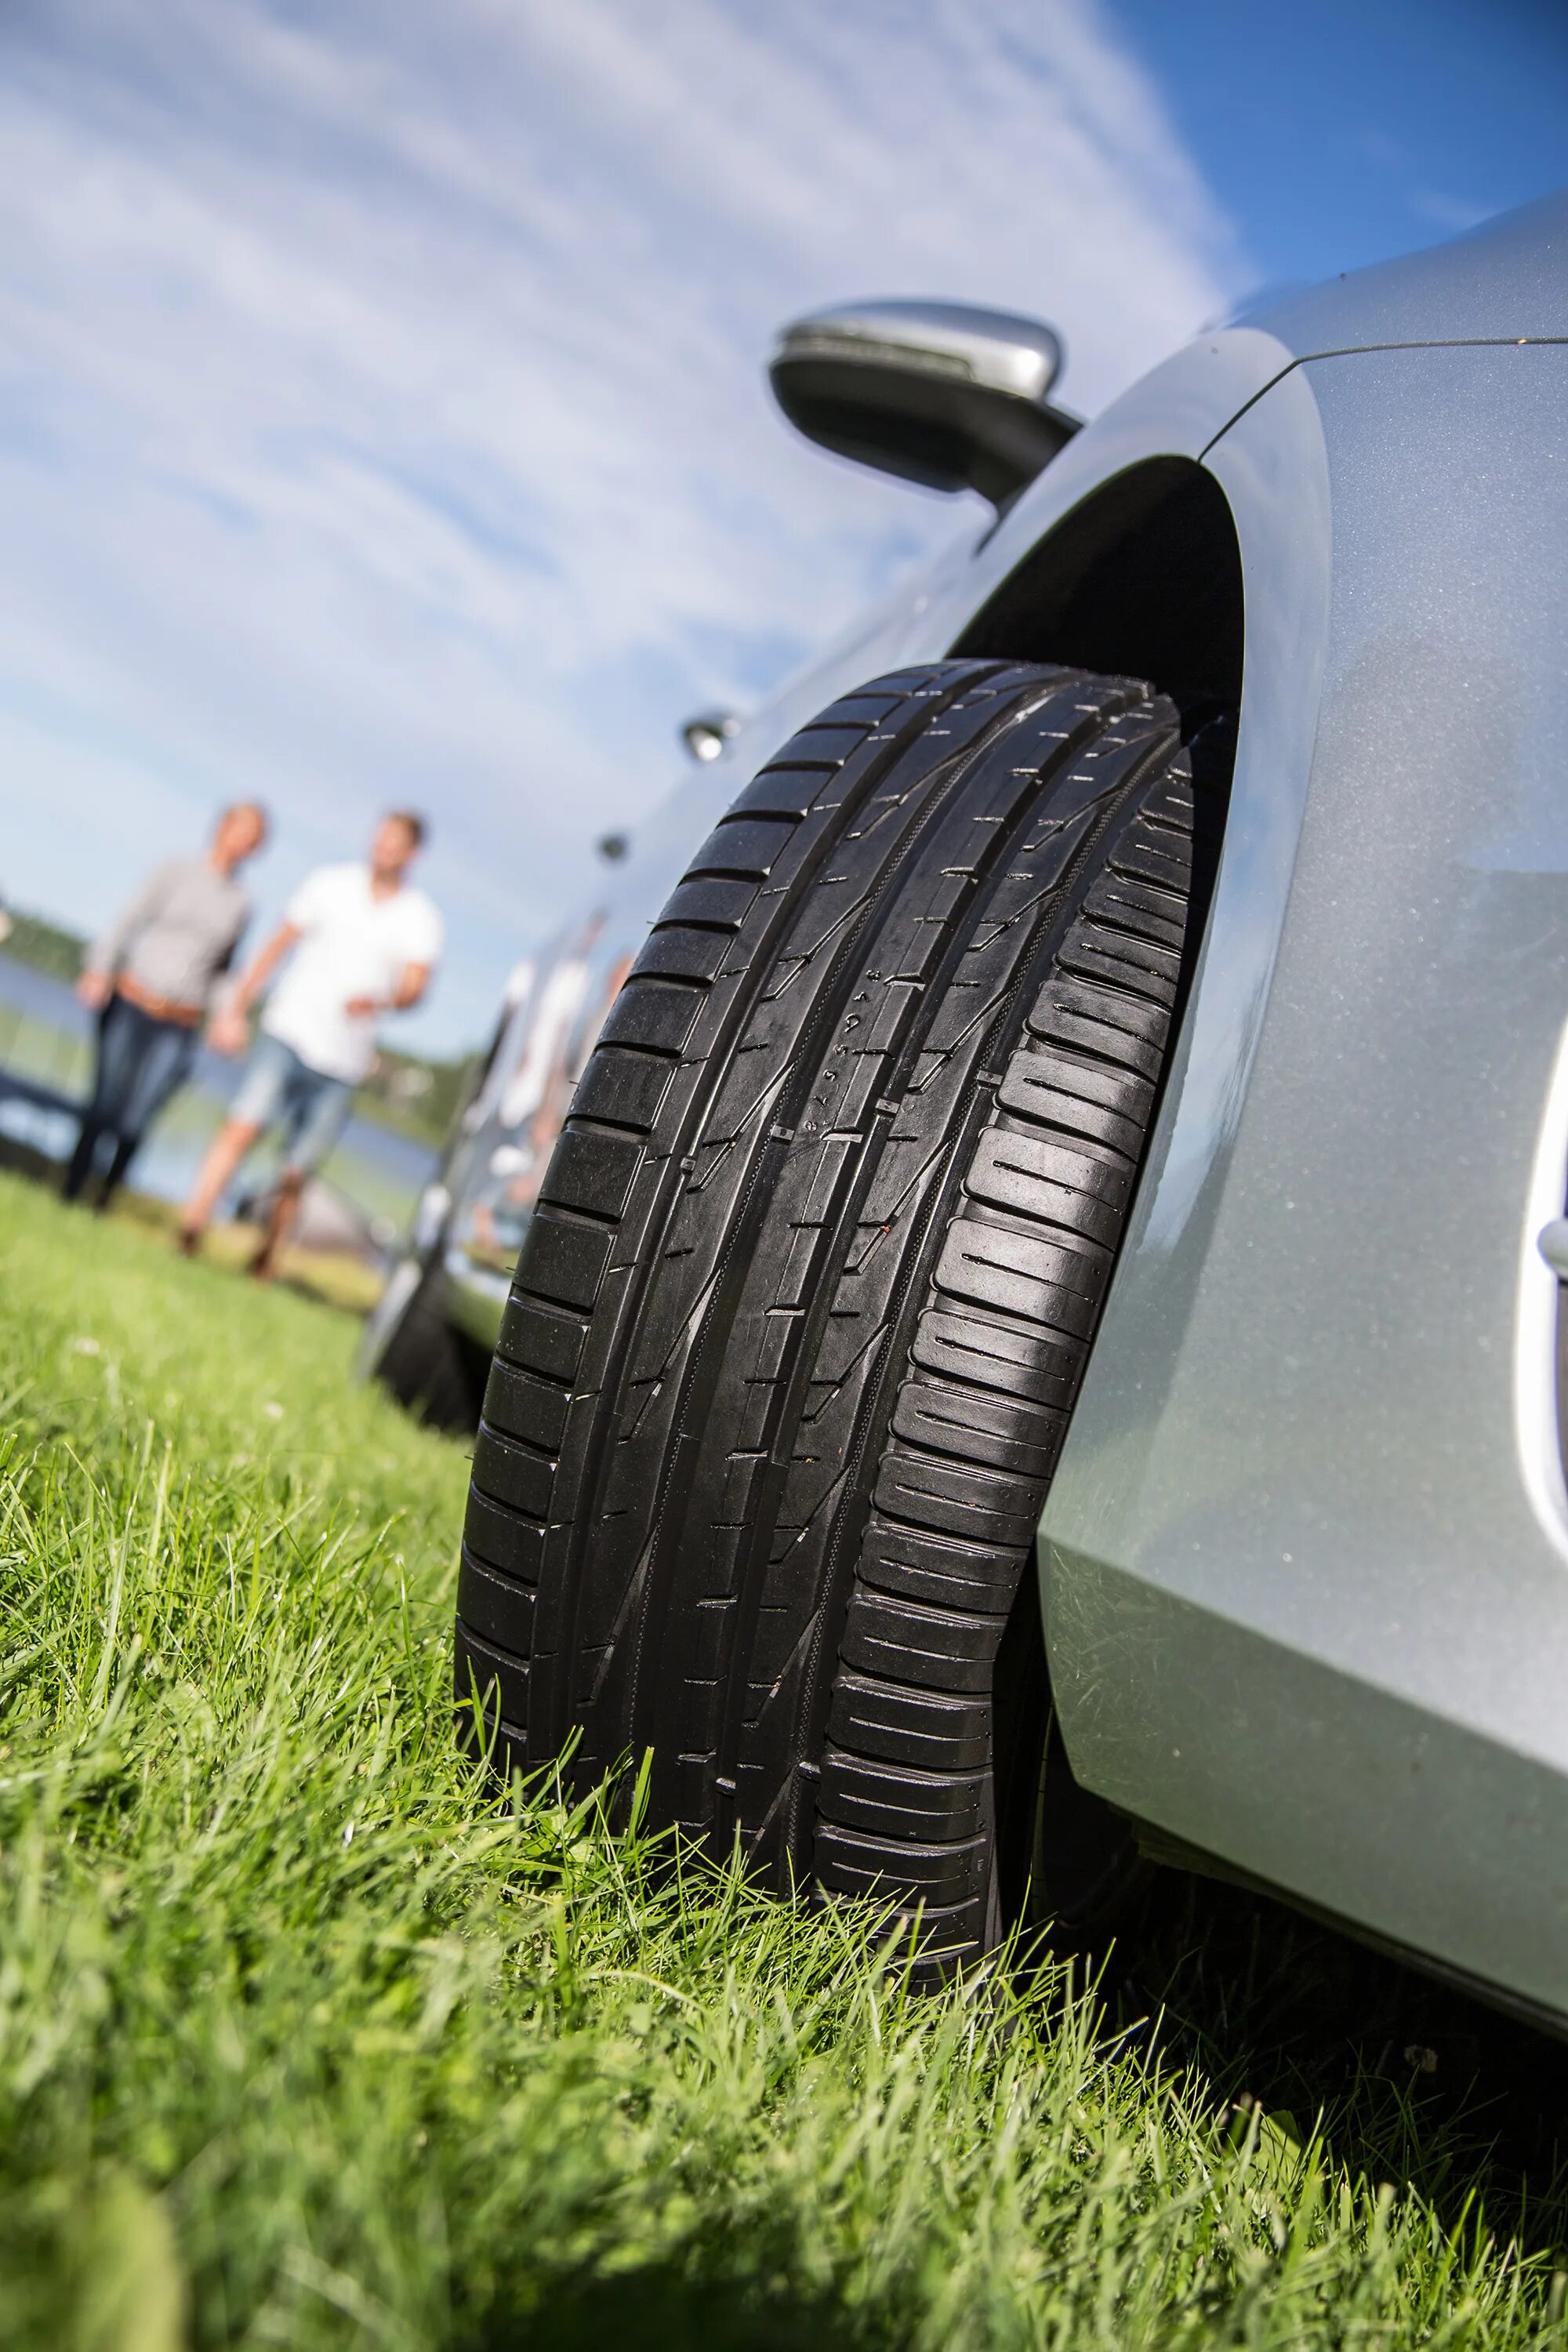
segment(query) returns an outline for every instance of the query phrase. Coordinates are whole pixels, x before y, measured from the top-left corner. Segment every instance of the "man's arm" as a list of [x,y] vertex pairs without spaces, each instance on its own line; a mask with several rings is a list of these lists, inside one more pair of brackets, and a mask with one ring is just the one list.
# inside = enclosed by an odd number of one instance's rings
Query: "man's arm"
[[428,987],[435,968],[430,962],[409,962],[403,967],[390,995],[381,999],[366,996],[350,999],[344,1009],[352,1016],[363,1017],[385,1011],[408,1010],[419,1003]]
[[217,1051],[234,1055],[244,1051],[248,1042],[247,1011],[300,936],[300,926],[284,920],[258,950],[212,1020],[208,1033],[209,1041]]
[[158,913],[164,893],[168,867],[160,866],[110,928],[89,947],[75,990],[80,1001],[94,1012],[101,1011],[111,996],[115,977],[132,940]]

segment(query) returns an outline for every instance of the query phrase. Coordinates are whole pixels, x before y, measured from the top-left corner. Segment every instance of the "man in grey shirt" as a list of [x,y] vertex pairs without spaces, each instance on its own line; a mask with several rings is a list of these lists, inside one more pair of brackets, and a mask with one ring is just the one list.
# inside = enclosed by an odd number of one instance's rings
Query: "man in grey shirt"
[[234,877],[267,836],[267,817],[258,803],[242,803],[222,812],[205,854],[160,866],[114,926],[89,950],[77,993],[100,1017],[94,1089],[62,1188],[66,1200],[77,1199],[92,1175],[104,1138],[112,1147],[97,1203],[103,1209],[123,1180],[147,1127],[189,1071],[214,985],[230,963],[249,919],[250,902]]

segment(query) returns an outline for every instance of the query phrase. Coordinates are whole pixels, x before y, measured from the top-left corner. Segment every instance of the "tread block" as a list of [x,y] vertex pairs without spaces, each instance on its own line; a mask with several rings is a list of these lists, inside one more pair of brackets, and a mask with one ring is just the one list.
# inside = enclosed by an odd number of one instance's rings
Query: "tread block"
[[1115,870],[1147,881],[1171,893],[1177,900],[1189,886],[1191,871],[1190,849],[1179,835],[1167,834],[1162,840],[1152,828],[1141,828],[1122,845],[1112,861]]
[[872,1591],[857,1591],[849,1606],[841,1655],[851,1667],[950,1693],[989,1694],[994,1660],[1005,1621],[1005,1615],[931,1609]]
[[862,1756],[879,1757],[923,1770],[958,1772],[984,1769],[991,1761],[991,1727],[988,1714],[977,1712],[965,1697],[921,1688],[841,1667],[835,1682],[829,1717],[829,1738]]
[[1040,1501],[1031,1479],[974,1465],[961,1464],[894,1444],[883,1456],[874,1496],[878,1507],[894,1517],[957,1535],[977,1543],[1023,1549],[1034,1538]]
[[930,1307],[921,1312],[911,1350],[912,1361],[931,1370],[1036,1404],[1065,1406],[1070,1398],[1081,1360],[1081,1351],[1063,1338],[985,1318],[975,1312],[952,1313]]
[[1063,1013],[1074,1014],[1137,1041],[1157,1054],[1165,1042],[1169,1024],[1167,1012],[1110,987],[1076,980],[1065,973],[1058,973],[1046,982],[1028,1018],[1028,1026],[1033,1034],[1041,1034],[1044,1023]]
[[1132,877],[1108,871],[1098,878],[1085,904],[1088,912],[1179,950],[1184,938],[1184,902],[1174,901],[1169,893]]
[[900,698],[925,696],[936,692],[941,664],[910,664],[902,668],[881,674],[853,690],[857,694],[887,694]]
[[645,1134],[652,1130],[674,1073],[672,1063],[665,1057],[624,1047],[606,1048],[602,1043],[591,1056],[574,1097],[573,1111],[610,1124],[640,1129]]
[[1030,1016],[1030,1027],[1046,1041],[1080,1049],[1084,1054],[1096,1054],[1124,1067],[1139,1072],[1152,1079],[1157,1076],[1162,1058],[1157,1049],[1121,1028],[1110,1025],[1093,1013],[1082,1013],[1057,1003],[1039,1005]]
[[797,764],[841,766],[860,746],[868,731],[866,723],[844,722],[839,712],[824,713],[823,719],[800,729],[770,765],[774,774]]
[[613,1236],[605,1229],[571,1223],[542,1207],[531,1217],[520,1254],[515,1281],[519,1289],[569,1307],[591,1308],[596,1298],[609,1258]]
[[479,1560],[527,1583],[537,1582],[542,1560],[545,1529],[541,1522],[522,1518],[491,1499],[476,1486],[470,1485],[464,1538],[467,1548]]
[[1059,961],[1062,969],[1077,976],[1146,998],[1168,1012],[1174,1003],[1175,982],[1075,933],[1064,948]]
[[459,1618],[457,1625],[454,1655],[454,1699],[459,1709],[471,1707],[476,1699],[487,1732],[492,1735],[500,1720],[522,1728],[526,1725],[527,1670],[523,1662],[484,1640]]
[[493,1360],[485,1393],[484,1418],[488,1425],[511,1437],[552,1454],[557,1454],[568,1415],[569,1392],[512,1366],[499,1357]]
[[959,1903],[983,1887],[989,1866],[989,1840],[977,1836],[948,1843],[884,1841],[825,1822],[819,1829],[816,1848],[816,1874],[823,1887],[831,1893],[873,1898],[896,1893],[926,1897],[942,1904]]
[[548,1516],[553,1480],[553,1465],[546,1458],[525,1451],[481,1423],[477,1437],[473,1464],[473,1484],[480,1494],[541,1522]]
[[1110,960],[1132,971],[1146,973],[1151,986],[1158,982],[1165,992],[1161,1001],[1170,1005],[1181,976],[1181,954],[1161,940],[1146,939],[1120,927],[1109,925],[1086,914],[1074,925],[1064,948],[1064,959],[1092,953]]
[[779,771],[764,767],[732,803],[730,814],[798,823],[826,798],[831,800],[838,790],[838,771],[836,766],[825,765],[814,769],[800,765]]
[[981,1137],[964,1181],[964,1192],[971,1198],[1079,1233],[1111,1250],[1116,1244],[1132,1183],[1132,1169],[1120,1157],[1113,1160],[1050,1138],[993,1128]]
[[858,724],[867,727],[877,727],[899,708],[903,696],[866,691],[842,697],[823,714],[825,722],[847,725]]
[[[987,1891],[984,1888],[959,1906],[926,1904],[918,1910],[889,1910],[886,1932],[892,1938],[903,1935],[907,1940],[899,1948],[900,1970],[907,1969],[910,1986],[915,1991],[939,1990],[951,1983],[955,1968],[983,1949],[988,1916]],[[905,1950],[912,1956],[906,1961],[901,1956]]]
[[1066,1051],[1057,1045],[1030,1039],[1013,1055],[1013,1066],[1021,1072],[1047,1071],[1052,1084],[1074,1097],[1109,1108],[1133,1124],[1142,1137],[1152,1107],[1155,1090],[1151,1081],[1139,1073]]
[[530,1652],[535,1589],[507,1576],[498,1575],[478,1559],[465,1547],[460,1557],[457,1605],[458,1617],[473,1633],[507,1654],[525,1659]]
[[934,1608],[949,1607],[982,1614],[1009,1608],[1018,1575],[1017,1553],[991,1544],[963,1539],[886,1518],[874,1511],[866,1529],[858,1570],[860,1580],[872,1588]]
[[895,1433],[915,1445],[1034,1480],[1045,1480],[1053,1466],[1064,1422],[1062,1417],[1012,1401],[914,1377],[902,1383],[891,1423]]
[[1068,1247],[1057,1242],[959,1216],[949,1225],[934,1276],[936,1287],[948,1297],[1001,1308],[1025,1319],[1087,1339],[1090,1331],[1106,1262],[1102,1253]]
[[584,1322],[518,1297],[514,1290],[507,1301],[499,1342],[499,1353],[521,1369],[533,1370],[563,1382],[573,1381],[578,1369],[588,1327]]
[[755,885],[741,880],[723,877],[706,877],[681,882],[662,910],[661,922],[687,922],[738,929],[757,897]]
[[980,1771],[964,1774],[918,1774],[829,1748],[821,1768],[820,1800],[838,1825],[884,1840],[931,1843],[974,1838],[984,1830],[987,1777]]
[[1144,808],[1147,814],[1175,824],[1190,833],[1195,820],[1195,800],[1192,769],[1191,749],[1184,751],[1173,760],[1145,798]]
[[674,1056],[685,1046],[705,1001],[706,992],[689,984],[649,979],[628,980],[617,994],[600,1033],[600,1045],[637,1046]]
[[718,874],[757,881],[766,880],[781,855],[795,836],[796,825],[786,820],[773,820],[741,814],[723,818],[691,861],[689,875]]
[[629,978],[657,977],[684,979],[709,984],[719,976],[733,946],[733,935],[728,929],[719,929],[662,924],[651,931],[634,961]]
[[[1016,1116],[1079,1134],[1120,1152],[1131,1167],[1141,1152],[1144,1129],[1136,1113],[1117,1109],[1086,1090],[1081,1083],[1066,1083],[1065,1058],[1037,1051],[1013,1055],[997,1096],[999,1107]],[[1111,1082],[1123,1075],[1108,1069],[1092,1074]],[[1150,1097],[1153,1090],[1140,1079]]]
[[[510,1785],[514,1778],[530,1776],[525,1728],[491,1717],[482,1743],[491,1773],[504,1785]],[[463,1701],[458,1702],[458,1748],[467,1754],[478,1753],[479,1747],[468,1706]],[[917,1960],[914,1975],[918,1979],[926,1964]],[[930,1981],[941,1982],[940,1975],[932,1975]]]
[[569,1120],[552,1151],[541,1191],[541,1200],[595,1216],[618,1220],[623,1214],[644,1155],[644,1146],[632,1137],[586,1129]]

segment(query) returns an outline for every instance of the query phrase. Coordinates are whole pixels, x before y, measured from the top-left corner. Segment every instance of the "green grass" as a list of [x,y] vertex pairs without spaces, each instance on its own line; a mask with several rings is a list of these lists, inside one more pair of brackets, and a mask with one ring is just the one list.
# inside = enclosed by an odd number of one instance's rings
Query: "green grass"
[[[1342,1961],[1256,1910],[1222,1912],[1200,1948],[1191,1910],[1170,1914],[1159,1968],[1182,2015],[1165,2038],[1122,2032],[1053,1981],[1015,1997],[993,1976],[939,2000],[907,1996],[863,1917],[789,1910],[560,1805],[548,1788],[501,1806],[452,1752],[447,1642],[464,1455],[345,1382],[353,1324],[301,1299],[263,1295],[0,1178],[0,1385],[8,1435],[0,1485],[0,2344],[163,2352],[177,2345],[881,2347],[1510,2346],[1563,2341],[1552,2207],[1538,2210],[1458,2102],[1426,2116],[1402,2061],[1379,2073],[1321,2006],[1345,1997],[1398,2019],[1407,1990],[1332,1990]],[[1255,2089],[1292,2092],[1299,2120],[1233,2105],[1249,2070]],[[1492,2234],[1465,2193],[1478,2168],[1500,2216]]]

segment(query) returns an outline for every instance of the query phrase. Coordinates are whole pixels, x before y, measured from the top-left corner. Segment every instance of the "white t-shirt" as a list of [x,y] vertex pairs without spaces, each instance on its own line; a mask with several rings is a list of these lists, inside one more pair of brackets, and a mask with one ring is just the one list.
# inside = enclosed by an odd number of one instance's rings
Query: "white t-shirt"
[[370,868],[359,864],[342,864],[317,868],[299,887],[285,910],[284,920],[301,933],[269,997],[260,1027],[290,1047],[310,1068],[353,1084],[363,1079],[374,1057],[375,1023],[374,1014],[349,1015],[348,1001],[366,996],[385,1003],[407,964],[435,965],[442,945],[442,921],[431,900],[406,884],[379,900],[372,895]]

